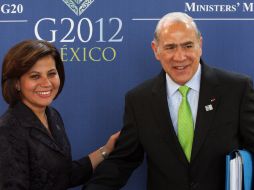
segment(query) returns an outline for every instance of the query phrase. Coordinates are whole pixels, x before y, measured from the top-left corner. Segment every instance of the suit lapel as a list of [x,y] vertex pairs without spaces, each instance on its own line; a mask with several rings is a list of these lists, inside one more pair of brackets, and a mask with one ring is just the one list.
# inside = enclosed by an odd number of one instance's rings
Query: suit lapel
[[70,145],[67,137],[65,131],[63,122],[60,117],[60,116],[56,111],[51,108],[48,108],[46,111],[48,116],[48,120],[49,124],[51,127],[52,137],[53,135],[54,140],[58,146],[58,147],[62,148],[59,150],[62,151],[63,154],[69,155],[70,151]]
[[[49,135],[48,131],[46,129],[34,113],[28,107],[21,103],[18,103],[12,110],[13,113],[19,122],[19,123],[21,127],[29,128],[30,134],[31,137],[39,141],[46,146],[51,149],[60,153],[64,155],[68,155],[68,153],[67,148],[63,149],[62,150],[61,143],[59,147],[59,144],[55,139]],[[55,125],[56,125],[55,121],[53,121],[55,117],[53,117],[51,112],[47,110],[48,121],[49,119],[49,125],[53,126],[54,129]],[[64,131],[58,131],[58,135],[57,136],[61,135]]]
[[220,98],[219,89],[218,91],[219,83],[215,74],[214,75],[213,69],[209,67],[203,63],[201,60],[202,66],[201,79],[200,90],[198,108],[194,137],[194,140],[192,150],[191,161],[193,161],[197,155],[201,147],[205,140],[208,133],[209,128],[210,128],[218,106]]
[[64,151],[60,149],[60,148],[56,143],[54,139],[53,139],[43,132],[35,128],[31,128],[30,132],[30,136],[35,139],[39,141],[46,146],[51,149],[60,153],[64,155],[66,155]]
[[173,126],[170,115],[168,107],[167,99],[166,86],[166,81],[165,72],[162,71],[160,75],[156,78],[156,81],[152,91],[153,93],[154,101],[152,101],[152,104],[154,112],[155,117],[159,125],[158,126],[159,130],[164,141],[169,145],[170,149],[172,149],[174,153],[184,164],[188,164],[188,162],[182,149],[175,132]]

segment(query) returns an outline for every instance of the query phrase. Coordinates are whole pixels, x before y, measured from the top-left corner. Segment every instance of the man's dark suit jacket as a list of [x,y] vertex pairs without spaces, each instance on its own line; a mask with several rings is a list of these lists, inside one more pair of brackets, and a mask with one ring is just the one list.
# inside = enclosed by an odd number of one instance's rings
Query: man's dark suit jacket
[[92,167],[88,156],[78,161],[72,161],[70,146],[64,128],[63,122],[58,112],[51,107],[46,108],[46,112],[49,124],[51,128],[52,138],[49,134],[46,129],[32,111],[22,103],[19,103],[12,108],[9,108],[5,114],[0,119],[0,190],[65,190],[69,187],[83,184],[92,174]]
[[[87,190],[113,190],[120,189],[127,181],[132,172],[142,161],[145,153],[147,158],[147,190],[225,190],[225,158],[226,154],[235,149],[242,147],[254,152],[254,93],[251,80],[247,77],[211,68],[203,63],[201,63],[202,73],[199,99],[191,161],[188,163],[172,125],[167,101],[165,72],[163,72],[155,78],[147,81],[129,92],[126,97],[125,104],[124,125],[115,150],[110,157],[98,166],[92,179],[84,188]],[[205,106],[212,105],[213,109],[206,111]]]

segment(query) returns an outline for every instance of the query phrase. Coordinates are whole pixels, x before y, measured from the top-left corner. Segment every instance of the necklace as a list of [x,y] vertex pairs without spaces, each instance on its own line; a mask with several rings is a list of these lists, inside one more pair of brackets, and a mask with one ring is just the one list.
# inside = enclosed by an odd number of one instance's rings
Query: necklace
[[47,124],[48,126],[48,119],[46,113],[44,111],[44,115],[45,121]]

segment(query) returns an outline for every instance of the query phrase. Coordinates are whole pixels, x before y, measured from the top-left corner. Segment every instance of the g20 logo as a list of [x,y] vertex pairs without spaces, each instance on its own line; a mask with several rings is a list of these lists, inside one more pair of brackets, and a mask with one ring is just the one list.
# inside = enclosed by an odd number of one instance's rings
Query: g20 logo
[[24,8],[22,4],[4,4],[0,5],[0,12],[4,14],[19,14],[23,13]]
[[79,16],[95,1],[93,0],[63,0],[64,3],[78,16]]
[[[56,41],[68,43],[75,42],[78,37],[79,42],[85,43],[90,42],[94,35],[94,31],[100,35],[96,35],[96,42],[123,42],[123,37],[121,33],[123,25],[121,18],[113,17],[105,21],[105,19],[101,18],[95,21],[88,18],[82,18],[76,24],[73,19],[69,18],[61,18],[60,22],[53,18],[43,18],[37,21],[35,25],[34,32],[37,39],[42,40],[46,40],[50,42],[56,42]],[[47,30],[47,35],[43,36],[40,33],[40,25],[46,25],[53,29]],[[66,34],[62,35],[58,34],[59,29],[63,29],[67,30]],[[110,30],[111,34],[107,35],[107,40],[105,34],[105,28]],[[104,26],[107,25],[107,27]],[[59,26],[60,23],[60,28]]]

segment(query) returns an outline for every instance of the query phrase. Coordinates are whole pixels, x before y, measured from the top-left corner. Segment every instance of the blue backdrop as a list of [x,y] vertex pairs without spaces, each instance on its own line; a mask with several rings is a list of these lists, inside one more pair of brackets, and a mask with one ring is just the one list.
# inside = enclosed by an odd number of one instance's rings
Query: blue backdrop
[[[73,158],[77,159],[96,149],[105,143],[111,134],[121,129],[124,103],[124,96],[127,91],[146,79],[150,78],[158,73],[161,69],[160,65],[155,59],[150,46],[156,24],[159,18],[168,12],[175,11],[185,12],[194,17],[203,36],[203,58],[208,64],[229,70],[244,73],[254,78],[254,34],[254,1],[222,1],[216,0],[212,1],[206,0],[189,1],[141,0],[137,1],[131,0],[47,0],[40,1],[29,0],[0,0],[0,61],[11,46],[25,39],[41,39],[50,41],[58,47],[65,64],[66,76],[66,84],[62,93],[53,104],[59,111],[64,119],[65,125],[72,147]],[[146,166],[144,164],[134,172],[124,190],[146,190]],[[0,96],[0,111],[1,115],[6,109],[7,105]]]

